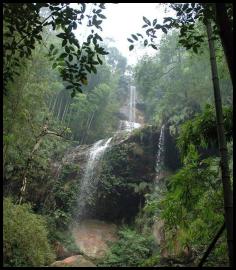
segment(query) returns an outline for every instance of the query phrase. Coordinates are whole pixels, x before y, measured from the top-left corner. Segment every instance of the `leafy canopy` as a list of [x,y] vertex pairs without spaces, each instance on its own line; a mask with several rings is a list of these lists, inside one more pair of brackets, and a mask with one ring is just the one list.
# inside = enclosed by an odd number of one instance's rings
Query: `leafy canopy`
[[105,8],[105,4],[100,4],[94,3],[92,11],[88,14],[86,12],[87,4],[83,3],[79,4],[79,8],[72,8],[69,3],[27,3],[23,4],[11,3],[4,3],[3,7],[4,27],[3,35],[4,37],[4,52],[3,56],[4,68],[4,92],[6,95],[8,88],[8,83],[15,80],[15,76],[19,76],[19,69],[23,63],[22,59],[26,59],[30,58],[37,43],[44,43],[42,33],[47,28],[54,30],[62,31],[56,35],[61,41],[61,46],[65,52],[58,54],[58,49],[52,44],[48,47],[49,55],[49,59],[53,61],[53,67],[60,65],[60,75],[68,84],[67,89],[72,89],[72,97],[77,91],[81,92],[81,87],[87,80],[87,74],[92,72],[96,73],[96,66],[103,63],[99,56],[107,54],[103,47],[98,44],[103,39],[92,29],[85,42],[80,45],[73,32],[84,20],[87,16],[88,20],[87,27],[94,27],[97,29],[102,30],[101,26],[102,20],[106,18],[102,13]]

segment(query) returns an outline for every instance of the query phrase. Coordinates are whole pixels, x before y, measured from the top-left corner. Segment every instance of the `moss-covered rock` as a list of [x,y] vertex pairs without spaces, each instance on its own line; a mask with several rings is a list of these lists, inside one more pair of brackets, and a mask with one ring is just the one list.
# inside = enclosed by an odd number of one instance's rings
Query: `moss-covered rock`
[[[94,202],[90,210],[90,216],[96,218],[119,222],[120,221],[128,222],[132,221],[135,216],[144,203],[144,194],[152,183],[155,176],[155,163],[157,147],[159,136],[159,132],[151,126],[148,126],[144,128],[136,130],[127,137],[124,135],[119,135],[118,140],[115,136],[113,143],[115,144],[104,154],[102,162],[100,163],[101,169],[97,188],[97,192],[94,197]],[[142,183],[146,183],[148,185],[139,185]]]
[[[95,169],[96,185],[88,195],[86,209],[87,217],[91,218],[102,219],[115,222],[131,222],[144,204],[144,194],[148,192],[152,187],[154,179],[156,175],[155,169],[158,146],[160,134],[160,129],[153,126],[146,126],[130,132],[118,132],[114,135],[110,144],[103,155],[102,159],[95,165],[99,167]],[[59,177],[65,181],[78,186],[82,183],[84,174],[86,169],[86,164],[91,146],[84,146],[82,145],[69,150],[64,157],[58,171],[60,175]],[[171,137],[166,131],[166,145],[165,156],[172,155],[172,161],[169,157],[164,159],[165,167],[173,170],[178,167],[178,162],[176,162],[178,155],[175,145],[175,141]],[[78,209],[76,209],[75,213],[78,213]]]

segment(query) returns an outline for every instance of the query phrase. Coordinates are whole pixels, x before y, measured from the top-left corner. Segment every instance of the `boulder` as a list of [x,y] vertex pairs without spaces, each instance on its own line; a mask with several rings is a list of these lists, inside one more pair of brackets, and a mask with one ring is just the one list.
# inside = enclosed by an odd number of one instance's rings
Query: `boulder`
[[75,254],[71,254],[59,241],[55,241],[53,246],[56,256],[56,258],[62,260],[60,259],[64,259],[70,256],[74,255]]
[[103,258],[106,254],[109,249],[108,243],[114,242],[118,240],[117,231],[117,227],[115,224],[109,223],[99,220],[84,220],[79,223],[74,225],[72,232],[75,242],[80,249],[82,253],[90,258],[97,259]]
[[60,261],[56,261],[49,266],[53,267],[96,267],[96,265],[87,259],[86,259],[81,255],[75,255],[73,256],[72,256]]

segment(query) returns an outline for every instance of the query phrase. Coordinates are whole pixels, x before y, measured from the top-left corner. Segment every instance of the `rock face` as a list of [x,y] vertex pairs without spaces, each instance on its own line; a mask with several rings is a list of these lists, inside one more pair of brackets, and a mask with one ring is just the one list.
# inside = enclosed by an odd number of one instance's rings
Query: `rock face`
[[52,267],[96,267],[96,265],[90,261],[86,259],[81,255],[74,255],[76,256],[72,256],[60,261],[57,261],[50,265]]
[[72,230],[72,233],[75,239],[76,244],[77,244],[82,252],[87,256],[94,259],[98,259],[104,257],[109,248],[108,246],[108,242],[113,242],[118,240],[117,234],[117,225],[110,223],[106,223],[102,221],[98,220],[85,220],[75,225]]
[[113,145],[106,151],[100,164],[101,168],[100,173],[97,177],[99,177],[96,193],[93,198],[93,202],[89,208],[89,216],[96,219],[106,220],[117,223],[122,222],[122,221],[127,223],[132,222],[137,213],[144,203],[144,190],[138,190],[138,186],[142,183],[150,184],[151,185],[155,176],[155,166],[156,154],[159,136],[159,132],[150,126],[144,128],[136,129],[125,138],[122,138],[123,135],[113,139]]
[[[127,223],[132,222],[139,210],[144,204],[145,199],[144,195],[152,185],[156,172],[155,173],[156,158],[160,134],[160,130],[153,126],[144,126],[144,127],[136,129],[131,132],[118,132],[113,136],[108,148],[103,155],[97,164],[98,168],[94,168],[93,176],[97,180],[92,180],[96,185],[89,194],[85,201],[86,209],[86,213],[85,220],[90,218],[118,223],[123,222]],[[89,155],[93,145],[81,145],[68,150],[61,161],[55,162],[54,170],[61,179],[75,188],[81,189],[85,173]],[[166,167],[171,170],[176,169],[177,165],[175,161],[177,153],[173,152],[174,141],[167,134],[165,145],[165,156],[170,156],[174,158],[166,158],[164,162]],[[74,219],[78,218],[78,209],[75,209]],[[140,188],[146,186],[146,191]]]
[[62,260],[60,259],[64,259],[70,256],[74,255],[75,254],[71,254],[59,241],[56,241],[54,244],[54,248],[56,256],[56,258]]

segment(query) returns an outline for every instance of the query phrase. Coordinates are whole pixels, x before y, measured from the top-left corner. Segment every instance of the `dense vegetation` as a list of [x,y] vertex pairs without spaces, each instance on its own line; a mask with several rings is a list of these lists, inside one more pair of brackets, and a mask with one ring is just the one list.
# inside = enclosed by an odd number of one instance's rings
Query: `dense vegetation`
[[[119,241],[111,245],[107,256],[98,262],[98,266],[108,267],[119,266],[197,266],[207,248],[225,221],[224,191],[222,183],[222,163],[213,90],[210,57],[204,21],[204,7],[194,12],[199,12],[200,20],[194,19],[192,28],[182,30],[185,26],[172,20],[169,26],[155,26],[164,32],[155,56],[144,55],[133,68],[128,66],[126,58],[97,33],[106,17],[102,14],[106,4],[95,4],[88,14],[88,4],[78,4],[79,9],[72,8],[66,4],[17,4],[5,3],[3,31],[4,37],[3,154],[3,184],[4,188],[3,215],[4,266],[48,266],[57,259],[64,259],[55,249],[57,243],[65,247],[68,256],[81,253],[70,233],[70,227],[77,217],[77,208],[84,168],[76,159],[65,163],[65,156],[78,146],[92,144],[99,140],[113,136],[119,128],[121,107],[129,100],[130,85],[134,84],[137,90],[140,112],[144,117],[145,127],[118,137],[117,141],[124,139],[121,143],[117,142],[106,153],[100,165],[99,182],[94,193],[89,194],[91,217],[117,222]],[[231,185],[233,181],[233,149],[232,134],[233,90],[229,68],[229,56],[225,57],[225,46],[217,28],[217,20],[213,20],[216,58],[223,109],[223,118],[228,154]],[[224,230],[205,263],[206,266],[229,266],[227,234]],[[156,142],[165,123],[165,157],[159,182],[155,183]],[[81,27],[86,14],[90,32],[81,43],[72,31]],[[152,42],[144,41],[144,45],[157,49],[152,31],[148,29],[147,34]],[[162,236],[159,243],[153,234],[156,227]],[[183,12],[192,13],[187,8],[194,10],[199,7],[181,6]],[[132,35],[130,51],[140,35]],[[227,8],[228,16],[232,19],[230,4]],[[143,18],[148,27],[152,27],[150,20]],[[196,43],[189,44],[194,40],[194,33],[198,36]],[[186,38],[188,31],[193,31],[191,38]],[[212,18],[212,8],[206,13]]]
[[4,260],[5,266],[30,266],[47,265],[54,259],[54,255],[49,244],[48,239],[48,232],[46,228],[46,222],[44,218],[39,215],[32,213],[30,206],[26,204],[20,205],[14,205],[10,199],[6,198],[3,203],[4,211],[3,222],[4,232],[4,248]]

